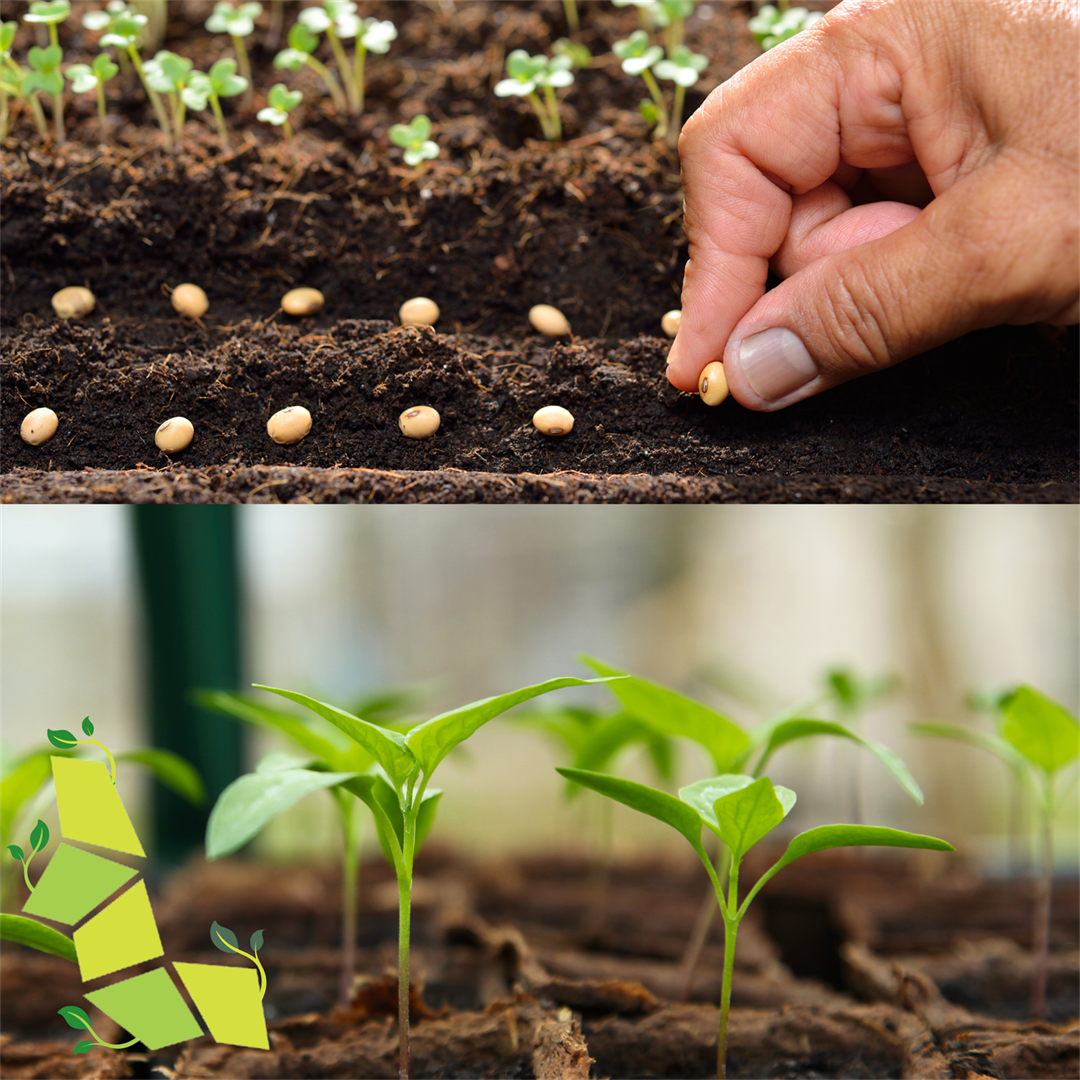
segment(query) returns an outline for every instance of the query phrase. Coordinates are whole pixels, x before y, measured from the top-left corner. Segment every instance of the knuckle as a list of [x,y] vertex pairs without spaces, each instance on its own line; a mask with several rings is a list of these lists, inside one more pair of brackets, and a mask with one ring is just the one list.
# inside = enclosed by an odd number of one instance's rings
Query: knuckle
[[822,367],[834,369],[845,378],[851,377],[853,367],[858,375],[879,370],[892,363],[889,347],[891,336],[888,316],[885,308],[860,265],[851,261],[841,272],[828,275],[825,281],[824,297],[827,307],[821,323],[829,346],[830,357],[821,357]]

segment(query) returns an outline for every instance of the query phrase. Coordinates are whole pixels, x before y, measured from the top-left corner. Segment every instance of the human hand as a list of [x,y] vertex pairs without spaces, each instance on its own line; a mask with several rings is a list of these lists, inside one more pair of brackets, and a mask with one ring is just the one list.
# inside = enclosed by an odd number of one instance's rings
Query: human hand
[[[1041,322],[1065,325],[1080,321],[1080,263],[1077,106],[1080,15],[1072,0],[846,0],[813,27],[767,53],[716,89],[686,124],[680,141],[689,255],[683,283],[681,326],[669,356],[668,379],[680,390],[692,391],[705,365],[722,358],[732,395],[749,409],[774,411],[867,372],[876,371],[980,327]],[[768,267],[787,280],[765,294]]]

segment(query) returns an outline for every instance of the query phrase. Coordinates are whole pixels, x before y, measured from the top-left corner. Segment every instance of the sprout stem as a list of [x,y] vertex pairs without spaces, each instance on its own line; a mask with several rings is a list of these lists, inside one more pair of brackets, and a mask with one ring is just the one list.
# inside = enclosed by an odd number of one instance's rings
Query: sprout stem
[[1031,1015],[1037,1019],[1043,1018],[1046,1010],[1046,1000],[1053,870],[1053,837],[1052,822],[1054,810],[1052,796],[1052,777],[1047,776],[1043,804],[1040,808],[1042,817],[1042,867],[1036,890],[1033,926],[1033,943],[1034,962],[1031,1001]]
[[293,137],[293,130],[287,119],[283,125],[283,129],[286,141],[291,144]]
[[538,95],[533,91],[526,96],[532,105],[539,119],[544,137],[549,142],[554,141],[550,119]]
[[671,115],[671,119],[667,134],[667,144],[673,148],[677,147],[681,130],[683,109],[685,94],[685,87],[676,83],[674,102]]
[[655,78],[647,67],[642,73],[642,77],[657,108],[659,118],[656,127],[656,134],[658,138],[665,138],[668,132],[669,118],[667,109],[662,92]]
[[399,963],[398,996],[399,1030],[399,1080],[408,1080],[410,1064],[409,1056],[410,1022],[410,937],[412,868],[415,852],[416,810],[410,800],[410,804],[404,811],[404,841],[401,863],[398,874],[399,896]]
[[129,1047],[141,1041],[136,1037],[125,1043],[114,1044],[106,1043],[88,1023],[85,1028],[94,1038],[97,1044],[112,1049],[120,1049]]
[[317,73],[329,90],[337,108],[341,112],[348,111],[347,103],[337,80],[327,68],[319,61],[309,54],[306,62]]
[[233,42],[241,75],[247,80],[247,87],[244,92],[244,106],[250,109],[252,97],[252,77],[247,50],[242,37],[235,35],[230,35]]
[[342,923],[342,960],[340,976],[339,1001],[343,1007],[347,1007],[351,999],[357,944],[357,903],[359,876],[359,827],[354,799],[346,794],[339,803],[341,815],[343,850]]
[[43,139],[48,140],[48,126],[37,94],[35,93],[30,95],[28,102],[32,118],[39,133]]
[[365,99],[365,66],[367,50],[360,41],[358,36],[354,56],[353,81],[355,89],[357,103],[356,112],[361,113],[364,107]]
[[580,23],[576,4],[576,0],[563,0],[564,11],[569,29],[572,37],[576,38],[580,32]]
[[228,146],[228,132],[225,123],[218,95],[211,91],[210,98],[210,102],[219,136],[225,145]]
[[342,44],[331,25],[326,32],[340,73],[345,87],[349,105],[349,111],[354,114],[360,111],[360,107],[355,88],[352,71],[350,67]]
[[102,143],[107,142],[107,118],[106,103],[103,83],[99,80],[96,88],[99,122],[101,131]]
[[724,912],[725,932],[724,966],[721,996],[717,1059],[717,1080],[726,1080],[726,1061],[729,1013],[737,933],[741,916],[738,911],[738,881],[739,861],[733,861],[728,882],[728,909]]
[[168,118],[165,112],[164,106],[158,94],[148,83],[145,74],[138,52],[134,45],[128,45],[128,52],[137,73],[146,90],[164,137],[167,151],[171,152],[173,147],[172,137],[169,127]]
[[62,144],[65,140],[65,132],[63,118],[63,100],[62,93],[54,96],[52,105],[55,131],[56,140],[58,144]]
[[8,96],[4,84],[0,80],[0,146],[6,141],[8,127],[9,115]]
[[554,88],[549,85],[545,85],[545,96],[549,115],[551,119],[553,135],[549,141],[557,141],[561,140],[562,134],[561,119],[558,102],[556,97]]

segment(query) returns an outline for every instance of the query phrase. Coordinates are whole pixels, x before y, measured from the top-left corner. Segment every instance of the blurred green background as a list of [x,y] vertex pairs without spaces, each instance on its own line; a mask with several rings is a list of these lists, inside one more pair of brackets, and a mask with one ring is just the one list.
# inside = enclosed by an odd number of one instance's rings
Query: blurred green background
[[[747,725],[815,693],[829,667],[899,675],[901,691],[869,712],[862,731],[899,751],[928,795],[918,808],[867,758],[861,765],[865,821],[945,835],[988,872],[1004,868],[1008,778],[1002,764],[970,747],[913,738],[903,724],[926,719],[990,727],[963,702],[969,692],[1029,682],[1075,712],[1078,690],[1078,524],[1075,506],[808,507],[435,507],[75,507],[21,506],[2,509],[3,746],[6,757],[44,741],[45,727],[76,728],[88,714],[113,752],[153,742],[198,759],[213,791],[279,743],[188,704],[185,683],[236,689],[258,680],[343,704],[381,687],[423,684],[423,717],[495,693],[560,675],[586,675],[575,654],[584,652],[694,695]],[[499,719],[485,728],[438,773],[444,796],[434,836],[476,853],[585,846],[583,810],[566,806],[553,765],[563,762],[542,736]],[[784,751],[768,774],[800,793],[792,823],[799,828],[849,817],[839,793],[853,766],[853,755],[834,742]],[[122,793],[143,835],[160,819],[158,847],[165,856],[182,857],[203,818],[133,770],[121,776]],[[329,800],[311,796],[268,828],[255,850],[271,858],[316,857],[333,852],[336,836]],[[674,844],[665,827],[627,811],[616,818],[615,843],[618,854]],[[1059,866],[1077,864],[1076,793],[1060,818]],[[678,769],[681,783],[707,775],[704,758],[684,747]],[[606,707],[610,697],[600,688],[556,697]],[[629,759],[623,774],[649,779],[643,761]]]

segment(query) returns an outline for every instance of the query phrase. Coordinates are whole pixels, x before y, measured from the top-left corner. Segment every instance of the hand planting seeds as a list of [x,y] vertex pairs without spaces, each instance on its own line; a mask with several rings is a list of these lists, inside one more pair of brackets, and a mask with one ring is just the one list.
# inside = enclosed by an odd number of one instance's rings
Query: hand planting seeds
[[532,307],[528,314],[529,321],[536,331],[554,337],[570,335],[571,331],[570,324],[562,312],[550,305],[540,304]]
[[87,288],[78,286],[70,286],[58,291],[52,298],[52,305],[57,316],[62,319],[82,318],[92,312],[96,304],[96,300],[92,292]]
[[188,447],[193,439],[194,431],[193,424],[187,419],[183,417],[174,417],[162,423],[155,432],[155,442],[159,449],[168,454],[177,453]]
[[281,308],[288,314],[294,316],[304,316],[314,314],[323,309],[325,301],[323,294],[318,290],[306,286],[288,291],[281,301]]
[[40,407],[29,412],[22,422],[20,433],[24,442],[34,446],[42,445],[54,436],[58,427],[58,417],[52,409],[45,407]]
[[667,312],[662,316],[661,323],[661,327],[664,334],[672,339],[677,335],[681,322],[681,309],[674,309]]
[[399,316],[403,326],[434,325],[440,316],[440,309],[435,302],[425,297],[417,297],[406,301],[399,310]]
[[209,303],[206,293],[198,286],[187,282],[176,287],[171,296],[172,305],[176,311],[183,315],[195,319],[201,318],[208,309]]
[[290,406],[275,413],[267,423],[267,431],[272,440],[278,444],[287,445],[298,443],[309,433],[312,426],[312,418],[310,413],[304,406]]
[[399,416],[399,426],[402,433],[407,437],[415,439],[425,439],[436,433],[440,426],[441,420],[438,411],[429,406],[418,406],[407,410]]
[[710,406],[715,406],[721,403],[728,395],[728,386],[723,365],[721,361],[715,361],[706,366],[699,379],[699,394],[703,402]]
[[574,425],[574,418],[568,410],[559,406],[551,405],[542,408],[535,413],[532,419],[532,423],[537,430],[546,435],[557,436],[569,433]]

